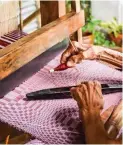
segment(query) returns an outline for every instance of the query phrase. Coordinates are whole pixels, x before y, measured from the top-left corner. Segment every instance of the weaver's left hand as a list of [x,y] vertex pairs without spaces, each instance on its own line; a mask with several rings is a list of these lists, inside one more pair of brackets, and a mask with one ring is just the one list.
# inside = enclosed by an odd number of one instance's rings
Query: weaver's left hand
[[71,42],[68,47],[63,53],[61,57],[61,63],[66,63],[68,67],[73,67],[78,63],[79,63],[84,59],[94,59],[96,56],[92,48],[92,44],[80,44],[80,43],[76,41],[72,41],[72,43],[74,46],[74,48],[71,44]]

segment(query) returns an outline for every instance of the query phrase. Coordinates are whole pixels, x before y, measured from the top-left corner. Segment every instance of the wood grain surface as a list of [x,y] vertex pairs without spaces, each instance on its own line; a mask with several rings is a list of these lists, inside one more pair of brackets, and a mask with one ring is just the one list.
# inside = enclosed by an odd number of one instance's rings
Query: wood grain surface
[[69,13],[66,15],[46,25],[40,29],[25,37],[8,46],[4,49],[0,50],[0,80],[1,80],[9,75],[21,67],[47,50],[51,47],[65,39],[65,38],[70,36],[70,35],[76,31],[82,26],[84,25],[84,12],[83,10],[78,13],[73,12]]

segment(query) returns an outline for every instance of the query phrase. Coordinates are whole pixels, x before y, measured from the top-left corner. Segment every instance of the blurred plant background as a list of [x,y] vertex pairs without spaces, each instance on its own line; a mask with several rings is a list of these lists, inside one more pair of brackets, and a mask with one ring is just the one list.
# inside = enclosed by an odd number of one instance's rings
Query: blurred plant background
[[[106,47],[114,48],[115,47],[121,47],[122,45],[122,25],[118,23],[118,22],[115,16],[114,18],[113,16],[112,20],[106,21],[106,22],[102,20],[98,19],[95,18],[92,14],[92,12],[91,1],[87,0],[82,0],[80,1],[81,7],[81,9],[84,9],[85,13],[85,25],[86,26],[82,27],[83,36],[87,36],[91,35],[93,39],[93,43],[96,45],[100,45]],[[70,11],[71,9],[71,1],[69,0],[67,0],[67,4],[66,2],[67,7],[67,11]],[[104,10],[104,15],[106,15],[105,11]]]

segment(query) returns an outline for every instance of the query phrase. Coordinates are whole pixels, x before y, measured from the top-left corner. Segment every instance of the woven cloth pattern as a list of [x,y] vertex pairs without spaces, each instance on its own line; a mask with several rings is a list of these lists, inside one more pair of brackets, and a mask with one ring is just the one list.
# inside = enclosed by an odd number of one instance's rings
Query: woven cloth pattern
[[[100,81],[102,83],[118,83],[122,81],[122,73],[96,61],[92,61],[86,60],[81,63],[74,68],[69,69],[64,71],[51,73],[49,71],[50,69],[56,67],[59,63],[60,55],[50,62],[42,69],[34,75],[14,89],[14,90],[5,95],[3,99],[0,99],[0,120],[9,124],[15,127],[31,134],[41,141],[41,143],[49,143],[53,144],[62,143],[84,143],[84,135],[82,131],[82,123],[79,119],[78,107],[76,103],[73,99],[55,100],[47,100],[27,101],[25,95],[30,92],[42,89],[58,87],[76,85],[83,81],[96,80]],[[3,48],[8,45],[27,34],[17,34],[15,35],[16,31],[4,36],[0,38],[1,43],[2,45],[0,47]],[[104,95],[104,99],[105,103],[103,112],[105,110],[110,106],[117,103],[121,98],[121,93],[116,93],[114,94]],[[4,39],[6,39],[6,43],[2,43]]]
[[[100,81],[102,83],[118,83],[122,81],[122,73],[119,71],[111,68],[107,66],[96,61],[92,61],[86,60],[79,64],[74,68],[72,68],[59,72],[50,73],[49,70],[53,68],[59,64],[60,55],[55,58],[55,59],[48,63],[45,67],[7,94],[5,95],[3,99],[0,99],[0,120],[9,124],[15,127],[31,134],[41,141],[43,143],[53,144],[74,143],[84,143],[84,134],[82,130],[82,123],[79,118],[78,107],[76,103],[73,99],[53,100],[45,100],[27,101],[25,95],[30,92],[42,89],[58,87],[65,86],[70,86],[75,85],[83,81],[96,80]],[[121,98],[121,93],[116,93],[114,94],[104,95],[104,99],[105,103],[103,112],[105,110],[110,106],[117,103]]]
[[[17,102],[13,101],[7,103],[7,99],[5,100],[4,101],[5,105],[0,105],[2,106],[0,111],[1,115],[0,119],[10,124],[31,134],[45,143],[83,143],[84,140],[81,140],[83,136],[82,130],[81,127],[81,122],[79,119],[78,108],[75,102],[71,100],[55,101],[50,102],[46,101],[44,104],[43,101],[39,101],[26,104],[23,104],[21,100]],[[114,95],[116,96],[111,95],[109,96],[110,95],[105,96],[105,107],[109,108],[109,104],[106,101],[110,101],[109,97],[114,99],[112,101],[111,99],[111,104],[115,104],[121,96],[122,95],[118,93]]]
[[24,145],[34,144],[38,145],[38,144],[42,145],[41,144],[43,145],[44,143],[37,139],[32,139],[34,140],[31,140]]
[[0,37],[0,49],[2,49],[16,41],[27,35],[26,33],[18,30],[16,30],[11,32],[7,34],[4,34],[6,35]]

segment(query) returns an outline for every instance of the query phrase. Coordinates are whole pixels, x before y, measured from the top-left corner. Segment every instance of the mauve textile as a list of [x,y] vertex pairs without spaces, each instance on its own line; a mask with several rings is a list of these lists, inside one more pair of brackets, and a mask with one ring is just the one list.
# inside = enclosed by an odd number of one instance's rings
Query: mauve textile
[[[27,93],[38,90],[42,89],[58,87],[75,85],[83,81],[96,80],[100,81],[102,83],[118,83],[122,81],[122,73],[119,71],[111,68],[107,66],[96,61],[92,61],[86,60],[79,64],[75,68],[71,68],[64,71],[51,73],[48,71],[58,65],[59,63],[60,56],[58,56],[50,62],[42,69],[34,75],[14,89],[14,90],[5,95],[3,99],[0,99],[0,120],[9,124],[17,128],[29,133],[34,136],[42,142],[50,144],[77,143],[84,143],[84,135],[82,131],[82,124],[79,118],[78,107],[76,101],[72,99],[54,100],[45,100],[27,101],[25,95]],[[103,96],[105,102],[103,111],[113,104],[117,104],[117,103],[121,98],[121,93],[116,93]]]
[[27,34],[19,30],[16,30],[11,32],[7,34],[4,34],[6,35],[0,37],[0,49],[2,49],[11,44],[19,39],[20,39],[25,36],[27,35]]
[[31,140],[24,145],[34,144],[38,145],[39,143],[40,145],[43,144],[41,145],[45,144],[41,141],[37,139],[33,139],[35,140]]

